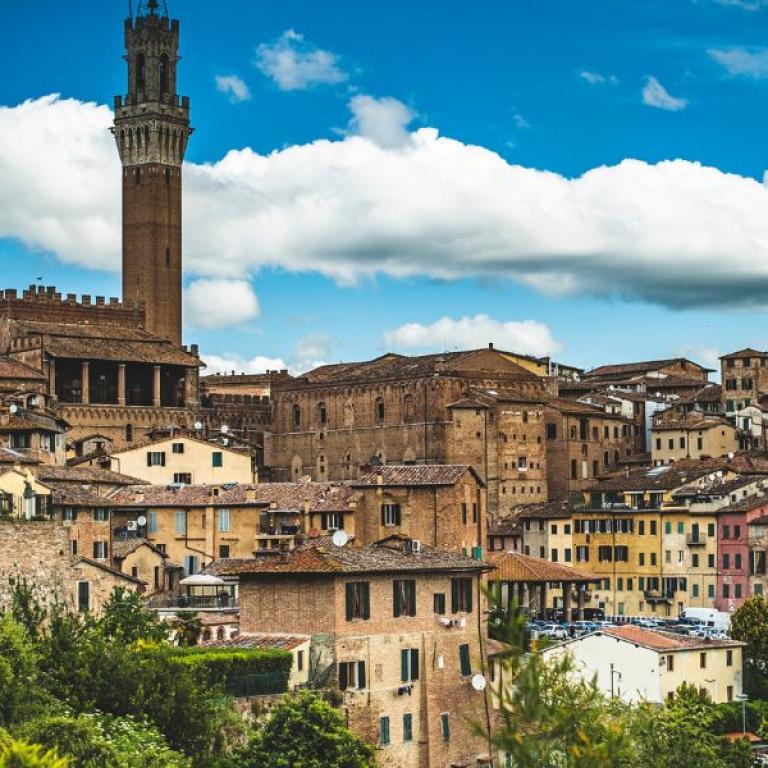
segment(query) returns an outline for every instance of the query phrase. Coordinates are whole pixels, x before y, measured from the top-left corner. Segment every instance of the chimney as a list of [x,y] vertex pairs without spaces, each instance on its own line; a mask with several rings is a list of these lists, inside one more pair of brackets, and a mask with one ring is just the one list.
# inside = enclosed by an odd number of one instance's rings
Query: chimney
[[489,342],[488,345],[488,349],[490,350],[494,350],[494,344],[493,342]]

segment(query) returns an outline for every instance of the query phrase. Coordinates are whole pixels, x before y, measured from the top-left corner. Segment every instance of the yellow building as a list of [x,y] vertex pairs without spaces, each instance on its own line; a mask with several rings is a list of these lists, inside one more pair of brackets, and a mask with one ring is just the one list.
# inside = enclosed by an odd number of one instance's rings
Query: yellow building
[[694,418],[692,419],[657,423],[652,429],[651,451],[652,461],[655,466],[666,464],[683,459],[698,459],[704,457],[722,457],[739,450],[739,437],[736,429],[729,423],[721,419]]
[[28,469],[15,468],[0,471],[0,518],[15,518],[30,519],[40,517],[50,517],[52,513],[50,488],[35,478]]
[[[716,492],[711,490],[713,481],[723,481],[733,474],[717,461],[684,461],[620,477],[614,477],[600,482],[586,494],[584,507],[574,510],[573,529],[574,567],[596,574],[599,582],[589,597],[587,607],[602,609],[607,616],[676,616],[688,607],[715,607],[717,577]],[[691,490],[701,489],[699,502],[692,503]]]
[[194,484],[251,483],[256,482],[251,456],[246,452],[186,436],[177,436],[139,445],[112,453],[109,458],[111,470],[146,481],[154,485],[166,485],[175,483]]

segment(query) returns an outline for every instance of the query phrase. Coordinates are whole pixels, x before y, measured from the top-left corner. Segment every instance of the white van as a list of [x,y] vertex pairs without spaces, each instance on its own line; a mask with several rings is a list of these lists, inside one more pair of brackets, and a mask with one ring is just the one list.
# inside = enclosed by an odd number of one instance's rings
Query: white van
[[689,621],[695,621],[721,632],[727,632],[730,627],[730,615],[729,613],[707,608],[692,607],[685,609],[684,618]]

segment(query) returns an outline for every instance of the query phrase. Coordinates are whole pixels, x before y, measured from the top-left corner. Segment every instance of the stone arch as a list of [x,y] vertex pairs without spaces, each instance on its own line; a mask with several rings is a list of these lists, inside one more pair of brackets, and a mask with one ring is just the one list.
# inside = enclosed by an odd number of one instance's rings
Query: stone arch
[[405,450],[403,456],[403,464],[416,464],[416,454],[414,450],[409,446]]
[[295,454],[291,462],[291,480],[297,480],[302,476],[303,472],[303,463],[301,457]]
[[355,420],[355,408],[353,399],[350,397],[344,402],[344,411],[343,422],[345,427],[350,427],[354,426]]

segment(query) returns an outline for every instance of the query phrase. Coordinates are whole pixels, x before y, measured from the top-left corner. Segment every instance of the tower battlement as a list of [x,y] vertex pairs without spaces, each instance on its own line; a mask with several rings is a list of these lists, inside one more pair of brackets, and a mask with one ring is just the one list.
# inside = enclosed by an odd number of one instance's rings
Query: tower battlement
[[114,297],[94,296],[83,294],[78,301],[77,294],[69,293],[65,295],[56,291],[54,286],[30,285],[28,289],[23,290],[20,297],[17,290],[11,288],[0,291],[0,315],[11,319],[82,324],[105,324],[136,328],[145,326],[145,308],[143,303],[130,301],[122,302]]

